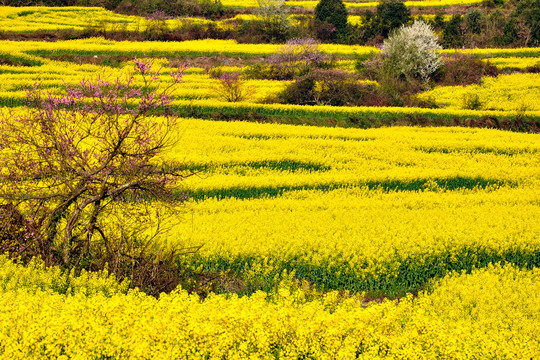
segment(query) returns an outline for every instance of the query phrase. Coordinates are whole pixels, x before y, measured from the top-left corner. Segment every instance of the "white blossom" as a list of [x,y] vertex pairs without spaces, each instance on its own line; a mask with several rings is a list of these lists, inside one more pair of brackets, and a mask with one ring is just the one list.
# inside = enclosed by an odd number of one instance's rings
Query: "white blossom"
[[442,64],[440,57],[436,50],[442,49],[437,39],[429,25],[422,21],[417,20],[411,25],[407,26],[403,26],[385,41],[383,46],[382,53],[386,64],[391,67],[393,71],[400,75],[418,77],[425,81],[429,80],[429,78]]

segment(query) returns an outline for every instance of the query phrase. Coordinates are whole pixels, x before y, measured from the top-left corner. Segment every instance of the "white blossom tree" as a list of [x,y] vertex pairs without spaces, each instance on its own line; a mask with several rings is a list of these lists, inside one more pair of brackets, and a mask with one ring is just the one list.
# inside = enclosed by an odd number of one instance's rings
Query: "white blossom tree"
[[440,57],[436,50],[442,49],[430,25],[418,20],[411,25],[401,27],[388,38],[384,43],[382,53],[386,70],[393,73],[398,76],[403,75],[407,77],[419,78],[424,81],[428,81],[430,77],[442,64]]

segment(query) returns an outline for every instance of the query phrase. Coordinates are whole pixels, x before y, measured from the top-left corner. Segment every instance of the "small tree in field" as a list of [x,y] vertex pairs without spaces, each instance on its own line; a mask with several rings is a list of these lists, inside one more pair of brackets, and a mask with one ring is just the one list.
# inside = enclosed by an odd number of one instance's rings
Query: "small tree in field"
[[219,78],[219,84],[216,90],[222,100],[229,102],[239,102],[245,100],[248,95],[248,90],[245,86],[244,82],[241,78],[239,73],[226,73],[228,72],[222,74]]
[[403,75],[408,78],[418,78],[426,82],[430,77],[442,64],[440,57],[436,50],[442,49],[437,39],[429,25],[422,21],[415,21],[412,25],[401,27],[384,42],[382,53],[385,72],[398,76]]
[[[0,202],[16,205],[37,231],[36,235],[56,256],[56,261],[70,268],[89,261],[98,253],[109,263],[116,252],[135,257],[140,255],[130,252],[130,246],[123,245],[133,233],[131,226],[156,223],[155,208],[134,206],[137,201],[149,198],[168,199],[171,195],[171,186],[183,178],[172,166],[166,166],[160,157],[171,141],[170,131],[176,123],[170,112],[170,93],[182,78],[182,70],[170,72],[172,80],[167,87],[160,86],[160,70],[154,70],[151,62],[134,60],[134,74],[121,78],[98,77],[94,80],[84,80],[76,86],[68,86],[65,95],[54,95],[41,89],[37,84],[28,91],[28,107],[23,112],[5,111],[0,114]],[[144,86],[137,88],[134,84],[136,76],[142,77]],[[158,114],[165,116],[160,118],[152,116]]]

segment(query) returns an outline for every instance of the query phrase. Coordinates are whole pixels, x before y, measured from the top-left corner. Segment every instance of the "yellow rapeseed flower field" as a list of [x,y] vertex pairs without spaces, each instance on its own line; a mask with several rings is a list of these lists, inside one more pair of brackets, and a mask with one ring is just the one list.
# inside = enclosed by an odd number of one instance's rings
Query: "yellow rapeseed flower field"
[[520,110],[524,111],[529,110],[540,110],[540,74],[535,73],[500,75],[497,77],[485,77],[480,85],[460,86],[437,87],[430,91],[422,93],[419,97],[421,99],[434,99],[437,104],[454,109],[467,109],[468,104],[467,101],[472,96],[476,96],[478,100],[478,106],[477,110],[496,110],[503,111],[512,110],[516,111]]
[[446,357],[456,359],[509,357],[522,359],[540,357],[539,318],[540,271],[536,270],[521,270],[510,265],[492,265],[468,274],[453,273],[431,284],[428,291],[420,293],[417,298],[409,296],[396,301],[369,304],[360,296],[346,298],[334,291],[309,299],[304,290],[282,283],[277,294],[258,292],[249,297],[212,295],[203,301],[180,289],[168,295],[163,294],[157,299],[137,292],[118,289],[104,275],[90,281],[69,275],[69,281],[82,285],[65,289],[56,287],[45,279],[56,276],[54,268],[44,269],[37,263],[27,268],[14,264],[2,257],[0,261],[0,338],[2,359],[33,359],[54,358],[61,359],[116,358],[145,359],[296,359],[304,357],[315,359],[367,359],[398,358],[417,359]]
[[[35,260],[24,266],[0,255],[0,359],[123,359],[448,359],[540,358],[540,142],[537,134],[462,127],[385,127],[367,130],[336,127],[365,119],[379,125],[409,124],[427,118],[444,125],[456,119],[491,121],[536,121],[540,117],[539,74],[515,74],[483,79],[482,85],[435,88],[419,96],[446,107],[436,108],[306,106],[264,103],[265,98],[276,95],[290,83],[284,81],[244,80],[246,99],[232,104],[220,97],[219,81],[206,68],[190,67],[173,95],[173,109],[212,119],[181,118],[172,135],[176,143],[158,160],[181,165],[181,172],[194,173],[173,190],[189,199],[178,206],[181,216],[170,223],[170,231],[154,240],[164,248],[200,248],[199,252],[182,256],[178,261],[184,271],[223,278],[221,294],[211,293],[204,299],[181,288],[154,299],[103,272],[74,274]],[[0,41],[0,103],[20,114],[27,87],[37,82],[53,94],[94,75],[124,76],[134,69],[128,61],[113,67],[99,65],[102,57],[154,57],[154,69],[163,67],[162,85],[170,84],[169,61],[204,56],[265,59],[281,45],[240,44],[225,39],[181,42],[119,42],[96,38],[52,43]],[[0,18],[7,31],[19,31],[34,18],[36,31],[63,21],[67,29],[88,26],[81,9],[0,8]],[[535,64],[540,53],[537,48],[511,49],[443,50],[447,53],[469,52],[502,68],[524,68]],[[352,71],[354,56],[378,53],[377,48],[339,45],[321,45],[322,52],[339,57],[339,65]],[[99,8],[88,8],[87,14],[117,19],[119,26],[142,30],[139,18],[116,15]],[[275,124],[271,120],[286,119],[317,120],[329,127]],[[465,100],[474,96],[482,106],[464,109]],[[241,72],[242,67],[224,65],[214,71]],[[222,2],[227,6],[250,7],[251,1]],[[287,1],[288,5],[312,7],[312,1]],[[85,58],[85,64],[59,60],[69,56]],[[348,3],[348,6],[371,6],[377,3]],[[218,118],[250,120],[254,122],[222,121]],[[136,212],[139,203],[129,205]]]
[[168,155],[200,175],[186,181],[182,189],[192,196],[186,220],[172,231],[169,241],[186,247],[203,245],[199,253],[185,262],[187,266],[215,270],[234,269],[247,274],[258,281],[271,282],[285,270],[328,288],[354,288],[358,290],[390,289],[397,286],[414,287],[434,274],[512,257],[518,262],[525,262],[538,251],[539,217],[540,144],[536,135],[484,130],[446,128],[395,128],[364,130],[319,128],[266,124],[213,122],[187,119],[182,121],[178,147]]

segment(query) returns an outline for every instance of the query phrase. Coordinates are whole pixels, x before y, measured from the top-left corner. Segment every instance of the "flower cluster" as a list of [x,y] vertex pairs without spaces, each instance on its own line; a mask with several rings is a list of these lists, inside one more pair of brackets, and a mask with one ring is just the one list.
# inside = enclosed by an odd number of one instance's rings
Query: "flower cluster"
[[411,26],[403,26],[400,28],[384,42],[382,53],[385,66],[398,76],[403,75],[410,77],[419,77],[426,82],[430,77],[442,64],[440,56],[436,51],[442,48],[438,43],[438,40],[433,31],[431,26],[422,21],[416,20]]

